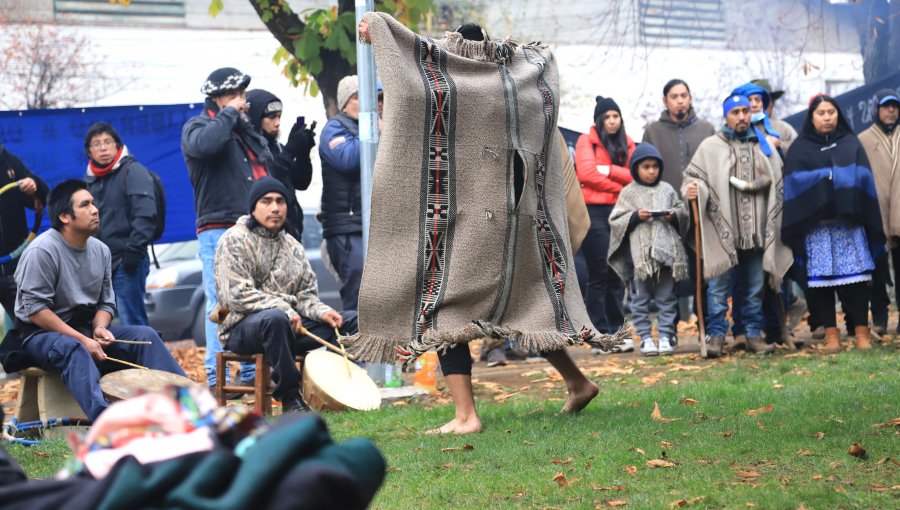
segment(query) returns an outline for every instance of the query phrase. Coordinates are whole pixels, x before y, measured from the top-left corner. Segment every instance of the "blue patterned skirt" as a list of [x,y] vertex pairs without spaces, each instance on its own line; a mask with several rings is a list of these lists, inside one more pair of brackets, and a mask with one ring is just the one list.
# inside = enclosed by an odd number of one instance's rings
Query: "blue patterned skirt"
[[867,281],[871,280],[875,266],[868,248],[867,237],[862,226],[844,221],[823,221],[809,232],[804,240],[807,256],[807,274],[809,287],[829,287]]

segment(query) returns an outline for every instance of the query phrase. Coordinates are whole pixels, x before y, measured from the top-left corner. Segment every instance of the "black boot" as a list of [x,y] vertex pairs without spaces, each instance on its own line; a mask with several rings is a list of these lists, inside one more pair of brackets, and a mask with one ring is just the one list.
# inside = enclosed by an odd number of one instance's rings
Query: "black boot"
[[298,396],[286,399],[282,402],[282,414],[293,413],[302,413],[311,412],[311,410],[300,394],[296,394]]

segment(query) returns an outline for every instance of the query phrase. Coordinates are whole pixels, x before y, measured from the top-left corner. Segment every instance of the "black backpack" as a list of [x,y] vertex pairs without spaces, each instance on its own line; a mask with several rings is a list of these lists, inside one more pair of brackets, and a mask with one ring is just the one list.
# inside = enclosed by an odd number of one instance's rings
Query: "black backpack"
[[156,208],[157,224],[150,241],[152,243],[160,239],[164,232],[166,224],[166,220],[167,202],[164,187],[158,174],[148,168],[148,172],[152,178],[156,200]]

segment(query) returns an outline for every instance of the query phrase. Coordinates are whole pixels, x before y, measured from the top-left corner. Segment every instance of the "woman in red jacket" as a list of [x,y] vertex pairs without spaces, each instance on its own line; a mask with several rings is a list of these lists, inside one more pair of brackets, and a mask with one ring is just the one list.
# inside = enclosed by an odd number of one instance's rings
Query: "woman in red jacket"
[[[633,180],[628,165],[635,147],[634,142],[626,135],[620,109],[613,99],[598,96],[594,114],[595,125],[591,127],[589,133],[580,136],[576,145],[575,158],[576,171],[591,220],[591,225],[581,249],[587,263],[588,271],[585,298],[587,309],[592,322],[601,333],[613,333],[624,323],[623,311],[624,289],[623,284],[614,272],[608,268],[607,262],[610,234],[609,217],[621,189]],[[624,351],[634,350],[629,340],[619,348]]]

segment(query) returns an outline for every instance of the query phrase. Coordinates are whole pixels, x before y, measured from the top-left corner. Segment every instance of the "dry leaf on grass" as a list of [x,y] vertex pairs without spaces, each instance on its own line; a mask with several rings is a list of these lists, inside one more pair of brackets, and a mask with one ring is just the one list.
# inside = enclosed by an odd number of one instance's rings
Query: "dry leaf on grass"
[[35,451],[33,452],[36,457],[45,459],[50,457],[50,455],[49,454],[37,451]]
[[849,449],[847,453],[852,456],[859,458],[861,458],[865,456],[867,452],[866,449],[857,443],[853,443]]
[[811,477],[811,480],[819,480],[823,478],[823,475],[821,474],[816,474]]
[[693,498],[689,500],[683,500],[685,499],[680,500],[670,503],[670,508],[676,508],[680,507],[689,506],[702,500],[703,498],[702,496],[698,496]]
[[654,406],[653,410],[651,414],[651,419],[655,421],[659,421],[665,423],[673,422],[674,421],[678,421],[679,419],[666,418],[662,417],[660,409],[658,403],[654,401]]
[[626,466],[625,471],[626,469],[627,474],[634,476],[638,471],[637,467],[629,465],[630,466]]
[[563,460],[558,458],[554,458],[550,461],[554,464],[558,464],[565,465],[569,464],[573,462],[574,458],[570,457],[570,458]]
[[813,456],[814,454],[809,450],[800,450],[796,452],[797,455],[804,456]]
[[640,454],[641,455],[645,455],[645,451],[639,448],[634,447],[630,447],[629,446],[628,451],[634,451]]
[[401,468],[394,466],[390,466],[386,468],[388,472],[393,472],[400,471],[401,469]]
[[406,407],[409,405],[407,401],[403,400],[399,400],[392,403],[393,408],[394,407]]
[[751,410],[745,411],[745,414],[752,416],[755,416],[759,414],[766,413],[770,412],[774,410],[774,405],[769,405]]
[[700,402],[696,400],[691,398],[684,398],[679,402],[686,405],[696,405]]
[[872,425],[873,428],[900,427],[900,418],[895,418],[879,424]]
[[628,503],[626,501],[620,500],[612,500],[605,503],[610,507],[617,507],[626,506]]
[[558,487],[565,487],[571,483],[562,472],[557,472],[551,480],[557,483]]
[[464,451],[469,451],[474,450],[474,446],[470,444],[465,444],[461,447],[454,447],[442,448],[441,450],[442,454],[443,452]]
[[645,465],[650,468],[666,468],[675,467],[678,465],[672,461],[661,459],[651,459],[646,462]]
[[718,432],[717,434],[725,438],[731,438],[733,435],[733,431],[729,430],[725,432]]
[[781,384],[776,384],[772,387],[777,390],[781,390],[785,387]]
[[674,445],[671,442],[663,440],[664,441],[661,441],[657,444],[662,448],[670,448]]
[[891,462],[893,464],[897,466],[900,466],[900,461],[897,461],[899,460],[888,457],[887,458],[881,459],[876,464],[881,465],[887,462]]
[[825,437],[825,433],[820,431],[818,432],[816,432],[812,437],[816,438],[818,440],[823,440]]
[[741,470],[736,473],[736,476],[743,479],[754,479],[759,477],[762,475],[760,472],[752,470]]
[[646,386],[652,385],[658,383],[661,379],[666,377],[666,374],[662,372],[641,378],[641,382]]
[[534,442],[526,440],[523,440],[523,444],[530,446],[534,446],[535,444]]

